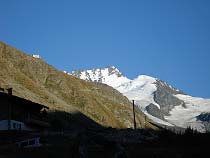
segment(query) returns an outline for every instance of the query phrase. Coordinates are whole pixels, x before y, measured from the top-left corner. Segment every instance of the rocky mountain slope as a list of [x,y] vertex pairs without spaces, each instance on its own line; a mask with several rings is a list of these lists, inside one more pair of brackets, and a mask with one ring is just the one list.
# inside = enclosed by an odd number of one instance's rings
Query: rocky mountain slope
[[[4,87],[7,86],[12,87],[14,91],[14,95],[25,98],[44,105],[49,106],[51,110],[57,110],[64,111],[72,113],[80,112],[92,119],[101,125],[105,126],[109,126],[117,128],[127,128],[133,126],[132,107],[128,99],[120,94],[118,91],[106,85],[97,83],[88,82],[68,75],[58,70],[52,66],[48,64],[41,59],[34,58],[4,43],[0,42],[0,65],[1,69],[0,74],[0,87]],[[138,127],[153,127],[149,122],[145,121],[145,116],[141,111],[137,111],[137,123]]]
[[210,118],[209,120],[210,104],[210,99],[207,99],[192,97],[175,88],[163,81],[159,79],[144,75],[141,75],[136,78],[132,80],[129,79],[121,73],[118,69],[112,66],[101,69],[85,70],[75,71],[69,74],[80,78],[85,80],[103,83],[113,87],[120,92],[130,100],[135,100],[136,105],[151,119],[155,122],[164,126],[178,127],[185,128],[189,127],[189,126],[202,132],[204,132],[210,129],[209,126]]

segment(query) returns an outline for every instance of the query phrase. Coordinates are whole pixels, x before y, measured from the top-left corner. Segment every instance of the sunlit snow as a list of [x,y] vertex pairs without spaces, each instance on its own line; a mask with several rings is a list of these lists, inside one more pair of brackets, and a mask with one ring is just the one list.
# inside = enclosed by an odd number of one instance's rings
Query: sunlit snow
[[177,94],[176,97],[185,102],[185,106],[179,105],[181,106],[175,106],[170,112],[171,115],[170,116],[166,116],[165,119],[169,121],[171,123],[175,124],[176,126],[183,127],[185,128],[190,126],[191,127],[196,129],[202,132],[205,131],[204,125],[199,121],[197,121],[196,116],[197,116],[204,112],[210,112],[210,99],[206,99],[194,97],[187,95]]
[[[146,107],[152,103],[160,109],[160,107],[154,100],[154,93],[157,89],[156,85],[157,79],[149,76],[143,75],[138,76],[136,79],[131,80],[124,76],[122,74],[118,69],[113,66],[112,67],[101,69],[97,69],[82,71],[80,75],[81,79],[87,80],[95,82],[100,82],[108,85],[116,89],[120,92],[130,100],[135,100],[135,104],[152,120],[157,123],[169,126],[176,126],[185,128],[190,127],[197,129],[199,131],[204,132],[205,128],[201,121],[197,121],[196,117],[205,112],[210,112],[210,99],[206,99],[193,97],[186,95],[181,94],[173,95],[181,100],[185,102],[185,106],[182,105],[176,106],[169,112],[171,116],[164,116],[165,121],[151,115],[147,112]],[[179,92],[180,91],[167,84],[170,88],[174,90]],[[163,84],[162,82],[159,84]],[[161,85],[164,86],[166,85]]]
[[130,81],[131,80],[126,77],[122,76],[118,76],[117,73],[120,73],[118,69],[112,66],[112,67],[116,73],[110,73],[108,69],[109,68],[101,69],[96,69],[95,71],[91,70],[83,71],[81,74],[80,78],[86,80],[90,80],[94,82],[101,82],[110,86],[115,87],[116,87],[122,84]]
[[131,100],[135,100],[137,103],[137,104],[139,103],[141,107],[145,108],[147,106],[151,103],[155,105],[159,108],[161,107],[154,101],[154,93],[157,89],[154,83],[156,82],[156,79],[149,76],[144,75],[140,75],[135,79],[129,82],[123,84],[117,87],[113,87],[115,88],[120,92]]

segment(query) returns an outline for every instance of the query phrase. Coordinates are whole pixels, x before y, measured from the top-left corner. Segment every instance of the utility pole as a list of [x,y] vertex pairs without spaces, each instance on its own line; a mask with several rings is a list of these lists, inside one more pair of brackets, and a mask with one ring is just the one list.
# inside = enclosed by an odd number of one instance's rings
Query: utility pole
[[11,129],[11,108],[12,104],[11,106],[12,94],[12,88],[8,88],[7,90],[8,92],[8,99],[9,97],[8,102],[8,131],[12,130]]
[[133,102],[133,111],[134,123],[134,128],[136,131],[136,125],[135,112],[135,107],[134,100],[132,100]]

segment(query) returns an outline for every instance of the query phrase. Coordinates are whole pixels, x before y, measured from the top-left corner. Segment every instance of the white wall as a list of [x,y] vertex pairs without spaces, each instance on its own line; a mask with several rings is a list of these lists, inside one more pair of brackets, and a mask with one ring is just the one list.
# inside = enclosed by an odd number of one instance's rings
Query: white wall
[[32,57],[36,58],[40,58],[40,55],[34,55],[36,54],[32,55]]
[[[33,131],[33,129],[29,127],[22,122],[13,120],[11,120],[11,125],[10,129],[13,130],[20,130],[20,129],[24,131]],[[8,120],[1,120],[0,123],[0,131],[4,130],[8,130]],[[15,125],[16,126],[13,125],[14,123]],[[20,127],[21,125],[21,129]]]
[[6,120],[1,120],[0,123],[0,130],[7,130],[8,128],[8,121]]

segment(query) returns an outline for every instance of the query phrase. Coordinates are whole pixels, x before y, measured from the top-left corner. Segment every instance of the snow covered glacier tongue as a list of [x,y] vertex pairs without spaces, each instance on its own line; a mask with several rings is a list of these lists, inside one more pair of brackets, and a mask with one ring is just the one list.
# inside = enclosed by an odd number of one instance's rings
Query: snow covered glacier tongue
[[175,126],[185,128],[189,126],[203,132],[209,129],[209,123],[205,123],[210,120],[205,120],[205,122],[199,120],[199,116],[204,113],[210,112],[210,99],[197,98],[186,95],[182,92],[163,81],[159,80],[159,79],[144,75],[139,75],[136,79],[130,80],[120,72],[115,66],[110,66],[103,69],[82,70],[78,71],[73,71],[69,74],[85,80],[95,82],[99,82],[110,86],[116,89],[120,92],[130,100],[135,100],[138,107],[152,120],[157,123],[169,126]]

